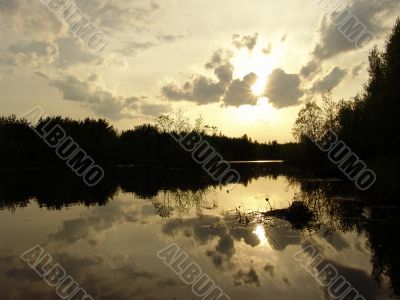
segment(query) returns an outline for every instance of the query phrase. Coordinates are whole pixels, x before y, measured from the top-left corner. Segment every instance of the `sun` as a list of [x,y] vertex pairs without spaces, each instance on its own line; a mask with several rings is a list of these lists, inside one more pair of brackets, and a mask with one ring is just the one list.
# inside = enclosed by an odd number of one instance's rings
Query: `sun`
[[264,93],[267,81],[267,77],[265,76],[264,78],[259,76],[256,82],[251,88],[253,94],[258,97],[262,97]]
[[259,97],[256,105],[243,105],[236,109],[233,109],[235,115],[235,119],[239,120],[246,124],[252,124],[260,122],[273,121],[276,117],[276,109],[269,103],[267,98],[263,97]]
[[251,88],[253,94],[258,97],[262,97],[264,93],[266,84],[267,84],[269,74],[271,74],[273,69],[277,65],[275,59],[270,55],[265,55],[261,53],[252,53],[250,54],[246,51],[240,51],[233,60],[233,63],[235,67],[235,72],[234,76],[238,78],[242,78],[248,74],[252,72],[257,75],[257,80]]

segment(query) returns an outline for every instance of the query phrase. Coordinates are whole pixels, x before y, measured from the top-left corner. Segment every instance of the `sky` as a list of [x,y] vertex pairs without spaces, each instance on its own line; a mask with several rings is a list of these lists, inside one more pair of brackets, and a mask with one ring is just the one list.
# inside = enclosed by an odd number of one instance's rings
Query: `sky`
[[[375,38],[360,48],[345,37],[324,5],[332,0],[235,0],[165,0],[161,1],[133,0],[0,0],[0,109],[2,115],[14,114],[20,116],[34,107],[41,106],[47,114],[81,119],[87,117],[108,119],[119,131],[152,121],[161,114],[174,114],[179,111],[192,120],[201,115],[206,124],[217,126],[222,133],[231,136],[247,135],[261,142],[273,140],[288,142],[293,140],[291,129],[301,105],[311,100],[317,100],[330,88],[335,99],[349,99],[361,91],[367,79],[368,51],[375,44],[382,48],[387,35],[394,24],[400,7],[399,0],[351,0],[338,2],[341,6],[337,11],[347,11],[358,19]],[[97,52],[70,30],[73,22],[85,16],[106,40],[105,46]],[[56,7],[73,3],[69,11],[58,17]],[[70,25],[65,21],[70,16]]]

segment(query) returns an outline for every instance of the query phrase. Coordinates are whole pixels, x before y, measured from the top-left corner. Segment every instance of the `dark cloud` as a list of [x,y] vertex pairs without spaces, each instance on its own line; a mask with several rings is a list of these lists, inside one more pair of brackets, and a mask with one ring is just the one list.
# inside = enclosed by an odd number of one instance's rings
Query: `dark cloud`
[[[387,295],[384,295],[384,291],[378,286],[377,282],[373,280],[370,275],[363,270],[358,269],[351,267],[342,265],[338,263],[328,260],[326,260],[317,267],[320,272],[323,267],[330,263],[332,264],[339,274],[345,278],[351,285],[354,288],[366,299],[373,300],[386,299]],[[328,293],[327,289],[325,289],[327,299],[333,299]]]
[[330,72],[330,73],[320,80],[316,81],[313,85],[311,91],[317,93],[323,93],[330,89],[337,87],[344,78],[346,75],[348,71],[346,69],[342,69],[338,67],[334,67]]
[[313,76],[314,74],[320,70],[320,62],[316,60],[311,60],[304,66],[303,66],[300,72],[300,75],[304,78],[306,79]]
[[200,105],[220,102],[221,98],[225,93],[233,77],[233,66],[229,61],[224,51],[218,49],[212,56],[209,62],[206,63],[205,68],[213,70],[215,75],[216,79],[210,78],[203,75],[196,75],[189,81],[185,82],[182,86],[179,86],[175,83],[166,84],[162,89],[162,93],[167,99],[180,101],[179,100],[191,101]]
[[295,74],[289,74],[285,73],[282,69],[275,69],[271,74],[268,79],[267,86],[266,85],[265,95],[269,100],[272,105],[277,108],[282,108],[292,106],[299,105],[299,99],[303,96],[304,92],[300,87],[300,79],[299,75]]
[[10,0],[8,1],[0,1],[0,11],[3,13],[12,13],[18,9],[19,5],[18,1],[14,1]]
[[132,113],[140,111],[144,115],[154,116],[160,113],[164,113],[169,111],[169,105],[153,103],[149,103],[142,97],[124,97],[118,96],[104,88],[98,81],[97,75],[95,74],[90,75],[86,80],[84,80],[72,75],[64,75],[57,78],[52,78],[40,72],[36,72],[36,75],[46,79],[50,85],[56,88],[61,94],[63,100],[79,102],[83,106],[93,110],[97,115],[115,120],[133,117]]
[[238,107],[242,105],[254,105],[257,103],[258,97],[252,92],[251,88],[255,83],[257,79],[257,75],[253,73],[250,73],[243,78],[243,80],[237,79],[233,80],[226,92],[223,101],[226,106],[233,106]]
[[274,272],[275,268],[274,265],[273,265],[269,263],[267,263],[263,268],[263,269],[266,273],[270,273],[268,274],[272,277],[274,276]]
[[[361,23],[365,25],[367,29],[377,36],[379,36],[388,30],[382,21],[386,17],[393,14],[400,6],[400,2],[397,0],[354,0],[346,7],[353,15],[359,19]],[[338,25],[335,24],[329,16],[325,16],[322,20],[319,29],[319,40],[313,51],[315,57],[322,60],[331,58],[341,53],[354,50],[357,50],[353,42],[349,41],[338,29]],[[334,12],[334,16],[340,21],[341,12]]]
[[193,218],[182,220],[171,220],[166,223],[163,228],[163,233],[167,235],[172,235],[180,231],[182,232],[185,231],[185,235],[192,237],[201,244],[205,244],[212,240],[213,238],[217,237],[221,237],[225,235],[225,228],[215,227],[210,228],[210,225],[215,223],[217,217],[205,215],[201,219],[197,218]]
[[[206,70],[213,70],[216,79],[201,75],[194,75],[192,79],[186,82],[180,86],[176,83],[170,83],[162,87],[162,92],[163,96],[170,100],[179,101],[190,101],[200,105],[222,102],[223,106],[231,106],[238,107],[242,105],[256,105],[258,98],[252,91],[252,87],[256,82],[258,76],[254,73],[249,73],[242,79],[233,79],[234,66],[230,62],[230,53],[223,50],[217,50],[205,65]],[[264,96],[269,98],[271,103],[277,108],[282,108],[299,104],[299,100],[304,94],[300,87],[300,77],[296,74],[288,74],[280,69],[275,69],[269,77]]]
[[221,98],[225,92],[226,88],[226,83],[218,81],[200,75],[195,77],[192,81],[188,81],[184,83],[182,87],[180,87],[176,84],[172,83],[168,84],[162,88],[162,92],[164,96],[171,100],[185,100],[195,102],[200,105],[214,103],[219,102]]
[[75,65],[82,64],[88,65],[96,62],[98,58],[89,52],[80,45],[78,41],[68,37],[56,38],[53,42],[47,42],[43,40],[37,40],[26,42],[21,41],[21,42],[12,44],[8,47],[8,51],[13,55],[10,60],[11,60],[13,65],[36,66],[34,67],[45,65],[53,65],[60,68],[67,68]]
[[101,207],[98,207],[92,211],[90,215],[84,218],[78,218],[64,221],[60,230],[51,236],[51,240],[67,244],[72,244],[80,240],[86,240],[91,244],[95,244],[97,243],[92,236],[96,236],[96,233],[106,230],[118,223],[128,222],[132,223],[138,221],[139,211],[124,211],[122,207],[117,205],[107,206],[107,210]]
[[208,69],[213,69],[217,68],[217,67],[225,64],[229,64],[229,60],[232,56],[232,53],[223,49],[217,49],[212,55],[209,61],[205,64],[205,68]]
[[260,285],[259,277],[256,271],[252,268],[249,268],[251,269],[247,272],[242,270],[240,270],[236,273],[233,275],[234,281],[234,285],[249,284],[253,284],[258,287],[260,287],[261,283]]
[[255,33],[252,35],[246,36],[242,36],[238,34],[234,34],[232,37],[232,44],[238,49],[246,48],[250,51],[252,51],[256,45],[257,43],[259,33]]
[[[55,263],[59,263],[71,277],[79,283],[87,292],[91,296],[95,299],[111,299],[116,300],[133,299],[160,299],[159,290],[165,287],[174,287],[183,284],[171,278],[161,279],[159,275],[137,265],[137,262],[131,257],[123,257],[119,258],[115,256],[90,253],[86,256],[70,252],[63,252],[49,251]],[[2,295],[2,299],[12,299],[17,294],[18,298],[29,299],[57,299],[57,295],[45,285],[42,284],[43,280],[27,264],[21,267],[21,262],[19,254],[9,258],[7,262],[1,263],[2,256],[0,259],[2,273],[6,276],[1,280],[8,279],[17,280],[19,284],[10,285],[8,289],[4,289],[0,285],[0,295]],[[154,282],[158,283],[154,289]]]

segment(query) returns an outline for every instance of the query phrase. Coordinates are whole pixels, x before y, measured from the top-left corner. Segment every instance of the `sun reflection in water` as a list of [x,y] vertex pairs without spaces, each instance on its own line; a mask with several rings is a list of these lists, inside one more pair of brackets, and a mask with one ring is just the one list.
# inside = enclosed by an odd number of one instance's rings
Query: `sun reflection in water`
[[268,243],[268,242],[265,229],[263,225],[261,224],[257,224],[256,228],[254,229],[253,233],[257,235],[262,244]]

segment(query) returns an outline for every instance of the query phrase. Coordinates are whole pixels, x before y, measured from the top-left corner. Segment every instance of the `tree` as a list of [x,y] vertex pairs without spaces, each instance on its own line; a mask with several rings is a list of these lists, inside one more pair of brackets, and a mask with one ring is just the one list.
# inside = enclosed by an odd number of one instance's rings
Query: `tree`
[[332,96],[332,91],[330,88],[327,92],[322,95],[322,109],[323,117],[322,115],[323,121],[322,119],[323,125],[323,131],[325,132],[329,130],[331,130],[335,132],[337,132],[339,127],[339,123],[338,116],[340,108],[342,102],[339,103],[335,102]]
[[322,133],[323,127],[322,109],[320,108],[316,102],[312,101],[305,104],[305,105],[299,112],[292,131],[293,134],[296,139],[301,142],[305,142],[308,138],[314,141],[320,137]]

